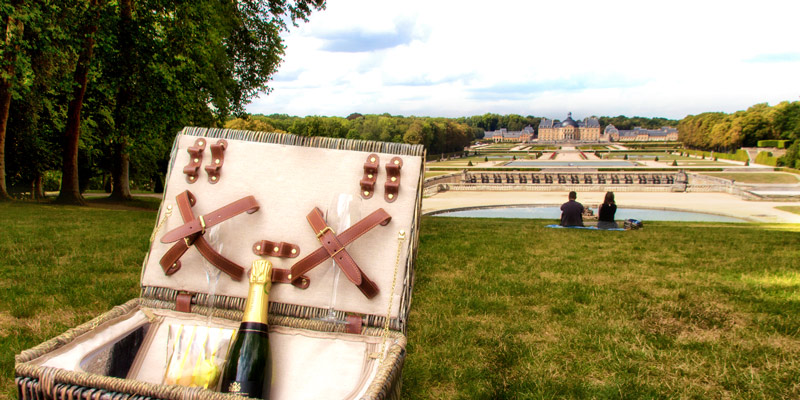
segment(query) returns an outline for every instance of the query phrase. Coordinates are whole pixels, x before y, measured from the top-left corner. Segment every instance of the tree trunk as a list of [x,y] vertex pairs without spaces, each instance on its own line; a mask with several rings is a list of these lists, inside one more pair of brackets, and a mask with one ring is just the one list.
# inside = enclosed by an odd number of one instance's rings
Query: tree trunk
[[128,109],[131,105],[133,98],[133,79],[136,75],[135,70],[135,59],[133,39],[132,0],[120,0],[120,20],[118,28],[119,48],[121,67],[120,74],[121,78],[118,90],[116,94],[115,111],[114,115],[116,139],[114,146],[112,165],[112,190],[110,198],[123,201],[131,200],[129,176],[129,155],[127,151],[127,143],[131,127],[129,126]]
[[39,172],[34,180],[34,189],[33,193],[34,197],[37,201],[42,200],[46,198],[43,188],[43,178],[42,173]]
[[[6,21],[6,29],[4,47],[7,49],[13,48],[13,51],[5,51],[3,56],[5,65],[4,71],[2,71],[0,81],[0,201],[6,201],[11,199],[8,193],[7,188],[5,168],[5,144],[7,123],[8,119],[11,100],[11,80],[14,76],[16,55],[19,50],[19,44],[15,43],[15,39],[22,36],[24,29],[23,23],[10,15]],[[18,11],[22,3],[20,2],[15,5],[15,11]]]
[[112,190],[110,198],[118,200],[131,200],[132,198],[129,185],[129,156],[125,151],[126,147],[124,143],[119,142],[114,145],[114,151],[112,171]]
[[6,129],[9,112],[11,98],[10,87],[10,82],[3,80],[0,84],[0,201],[6,201],[11,199],[7,191],[5,167],[5,147]]
[[75,87],[72,98],[68,106],[67,124],[65,130],[65,139],[62,156],[62,175],[61,190],[56,202],[66,204],[85,205],[86,203],[80,192],[78,169],[78,148],[80,136],[81,111],[88,81],[88,74],[92,58],[95,41],[95,34],[98,28],[97,22],[99,18],[98,0],[91,0],[90,8],[96,11],[85,27],[83,47],[79,55],[74,75]]

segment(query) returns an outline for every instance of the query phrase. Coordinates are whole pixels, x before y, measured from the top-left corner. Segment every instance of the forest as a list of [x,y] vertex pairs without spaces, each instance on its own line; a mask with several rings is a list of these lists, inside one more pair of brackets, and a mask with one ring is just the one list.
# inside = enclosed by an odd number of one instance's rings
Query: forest
[[218,126],[232,116],[244,114],[244,106],[259,92],[269,92],[268,82],[280,64],[285,50],[281,34],[305,21],[312,12],[325,8],[325,0],[118,0],[6,0],[0,3],[0,31],[3,35],[0,53],[0,200],[10,198],[7,189],[28,191],[41,198],[46,184],[60,191],[57,201],[70,204],[84,204],[81,193],[90,186],[108,187],[113,198],[130,199],[130,187],[157,181],[166,168],[166,159],[176,132],[183,126]]
[[780,165],[796,168],[800,168],[800,114],[800,101],[783,101],[773,106],[763,103],[755,104],[747,109],[728,114],[721,112],[708,112],[695,115],[690,115],[682,119],[678,125],[679,133],[679,138],[685,146],[696,149],[733,152],[742,147],[756,147],[759,141],[783,139],[794,143],[788,147],[786,155],[778,161]]

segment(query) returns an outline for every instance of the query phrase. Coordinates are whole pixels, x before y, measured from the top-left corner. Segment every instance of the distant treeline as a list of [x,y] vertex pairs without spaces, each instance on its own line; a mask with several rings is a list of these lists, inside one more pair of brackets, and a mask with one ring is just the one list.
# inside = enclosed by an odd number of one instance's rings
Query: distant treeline
[[365,115],[354,113],[346,118],[317,116],[299,117],[282,114],[262,115],[252,115],[245,119],[238,118],[227,121],[225,128],[265,131],[285,132],[305,136],[318,136],[391,142],[400,142],[412,144],[423,144],[430,154],[450,153],[460,151],[479,135],[482,136],[482,130],[470,126],[456,119],[440,118],[392,116],[388,114],[374,115]]
[[[244,119],[238,118],[229,120],[226,124],[226,128],[262,131],[277,131],[306,136],[320,136],[408,143],[425,145],[429,154],[449,153],[459,151],[473,140],[484,138],[484,131],[493,131],[504,128],[510,131],[519,131],[530,125],[536,130],[543,117],[525,116],[514,114],[503,115],[491,113],[476,116],[453,118],[409,117],[386,114],[375,115],[354,113],[345,118],[317,116],[299,117],[283,114],[261,115],[252,115]],[[613,124],[619,129],[632,129],[637,126],[652,129],[656,129],[665,126],[677,126],[678,121],[662,118],[654,118],[615,116],[617,117],[599,117],[602,128],[609,124]]]
[[730,152],[742,147],[756,147],[759,141],[780,139],[792,141],[792,145],[788,147],[787,154],[778,161],[779,165],[784,165],[796,168],[800,166],[800,139],[800,102],[796,101],[792,102],[784,101],[772,107],[765,103],[756,104],[744,111],[740,111],[730,114],[719,112],[709,112],[685,117],[678,125],[679,133],[679,138],[686,146],[697,149]]

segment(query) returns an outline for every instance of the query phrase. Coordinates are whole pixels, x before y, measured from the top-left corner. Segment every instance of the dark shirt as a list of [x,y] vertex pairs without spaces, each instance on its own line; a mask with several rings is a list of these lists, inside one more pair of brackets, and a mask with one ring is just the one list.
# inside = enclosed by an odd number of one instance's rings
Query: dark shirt
[[560,226],[584,226],[582,218],[582,214],[584,210],[584,208],[582,204],[574,200],[570,200],[562,205],[561,208],[562,212]]
[[610,204],[603,204],[600,206],[598,220],[600,221],[613,222],[617,206],[613,203]]

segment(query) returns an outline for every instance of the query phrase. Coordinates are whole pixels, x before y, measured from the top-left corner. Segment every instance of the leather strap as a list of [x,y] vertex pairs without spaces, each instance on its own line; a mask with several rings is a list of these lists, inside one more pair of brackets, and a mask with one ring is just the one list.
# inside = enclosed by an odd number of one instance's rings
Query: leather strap
[[384,188],[384,195],[385,201],[390,203],[395,201],[398,195],[400,183],[400,174],[403,163],[402,158],[398,157],[393,157],[385,166],[387,178]]
[[235,280],[240,280],[244,274],[244,268],[227,259],[215,251],[208,243],[203,236],[206,229],[243,212],[252,213],[257,211],[259,207],[253,196],[245,197],[204,216],[195,218],[191,207],[196,202],[194,197],[188,190],[183,192],[176,197],[176,202],[185,224],[167,233],[162,237],[161,242],[166,243],[178,241],[159,261],[166,275],[171,275],[178,271],[181,267],[179,259],[185,252],[192,245],[211,263]]
[[221,139],[215,144],[210,145],[211,155],[212,155],[211,164],[205,166],[205,170],[208,175],[209,183],[214,184],[218,183],[220,179],[220,170],[224,162],[224,153],[228,145],[227,141]]
[[[186,227],[186,225],[200,221],[195,218],[191,207],[197,202],[195,196],[188,190],[176,196],[176,202],[181,215],[186,224],[169,232],[162,237],[161,242],[168,243],[168,238],[176,242],[161,258],[160,263],[166,275],[171,275],[178,271],[181,267],[180,257],[193,245],[208,261],[235,280],[241,280],[244,274],[244,268],[216,252],[203,237],[204,229],[196,232],[196,227]],[[206,215],[203,219],[206,223],[205,227],[207,228],[243,212],[252,213],[258,210],[258,205],[252,195],[248,196],[212,212]],[[272,281],[278,283],[290,283],[296,287],[305,289],[310,285],[307,276],[300,276],[295,281],[289,280],[290,270],[272,268]],[[182,237],[177,234],[169,235],[176,231],[188,233],[188,235]]]
[[291,268],[291,275],[293,282],[299,280],[301,276],[329,258],[333,259],[342,270],[347,278],[357,286],[367,298],[373,298],[379,291],[377,287],[358,266],[345,248],[348,245],[376,226],[381,225],[385,226],[390,222],[391,216],[382,209],[378,209],[337,236],[327,224],[321,211],[315,207],[307,216],[308,221],[320,241],[322,246],[296,263]]
[[282,242],[274,242],[266,240],[260,240],[253,245],[253,251],[256,255],[280,257],[285,258],[294,258],[298,256],[300,251],[298,246],[290,243]]
[[176,308],[175,306],[176,311],[190,313],[191,311],[191,302],[192,296],[190,293],[182,292],[177,295],[176,300]]
[[272,271],[271,281],[274,283],[284,283],[291,284],[296,287],[302,289],[306,289],[309,287],[310,281],[307,276],[301,275],[298,279],[293,282],[289,277],[291,276],[291,270],[287,269],[283,269],[273,268]]
[[367,199],[371,198],[373,196],[375,188],[375,183],[377,180],[377,176],[379,168],[379,159],[378,155],[373,153],[368,156],[364,166],[364,175],[360,182],[361,194],[362,198]]
[[[185,224],[166,233],[161,239],[162,243],[170,243],[192,235],[196,233],[204,234],[205,230],[244,212],[251,214],[259,210],[259,206],[253,196],[248,196],[233,202],[208,214],[194,218],[188,201],[184,202],[183,207],[181,204],[182,193],[178,198],[178,206],[182,216],[184,218]],[[192,215],[184,215],[186,210],[186,214]]]
[[363,322],[362,318],[358,315],[353,315],[351,314],[346,316],[346,332],[353,334],[361,334]]
[[202,162],[202,157],[206,144],[206,138],[198,138],[195,142],[195,146],[190,146],[187,150],[190,156],[189,163],[184,167],[183,172],[186,176],[186,181],[191,184],[197,182],[199,174],[198,172]]

